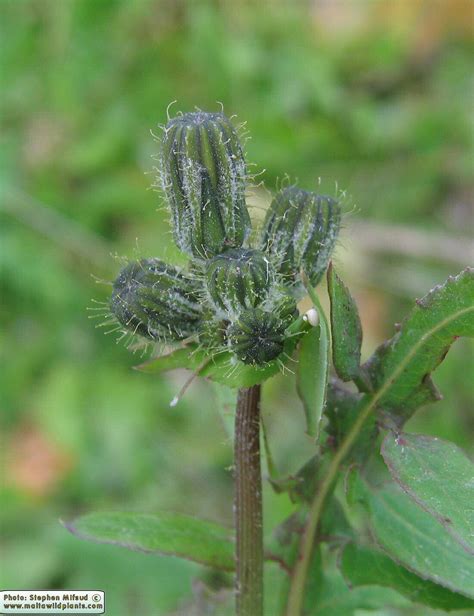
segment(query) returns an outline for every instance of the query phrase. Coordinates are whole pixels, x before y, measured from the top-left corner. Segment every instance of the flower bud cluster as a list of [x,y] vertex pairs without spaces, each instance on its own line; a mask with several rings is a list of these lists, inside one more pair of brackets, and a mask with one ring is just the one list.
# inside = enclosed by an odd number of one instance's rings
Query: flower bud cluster
[[243,151],[237,132],[223,113],[198,112],[183,114],[170,120],[164,128],[160,157],[160,182],[170,213],[174,240],[179,249],[190,257],[189,271],[182,271],[157,259],[143,259],[130,263],[122,270],[114,283],[110,306],[113,315],[123,328],[151,340],[174,342],[191,338],[209,347],[225,347],[238,361],[253,365],[262,365],[276,358],[283,352],[287,329],[298,315],[295,298],[295,287],[303,271],[313,286],[317,284],[325,271],[339,231],[341,211],[338,201],[293,187],[280,191],[268,210],[256,249],[249,246],[251,223],[245,200],[247,173]]

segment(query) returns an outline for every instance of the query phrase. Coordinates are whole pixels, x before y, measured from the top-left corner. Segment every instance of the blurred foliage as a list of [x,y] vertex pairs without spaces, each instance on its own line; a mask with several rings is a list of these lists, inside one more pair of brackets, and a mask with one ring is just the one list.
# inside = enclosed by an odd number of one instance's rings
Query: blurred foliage
[[[468,0],[285,2],[150,0],[1,0],[1,120],[2,216],[0,254],[2,294],[2,421],[4,430],[1,588],[105,588],[109,615],[166,614],[179,609],[188,614],[195,577],[218,586],[211,574],[187,562],[130,553],[78,541],[62,529],[57,521],[90,509],[175,510],[232,523],[231,445],[215,407],[224,399],[205,382],[198,382],[175,410],[167,406],[184,380],[182,372],[157,379],[130,370],[139,360],[86,318],[91,299],[106,301],[108,289],[90,276],[111,279],[120,266],[110,254],[162,256],[179,263],[159,196],[147,189],[153,182],[153,159],[158,147],[149,134],[165,121],[168,103],[178,100],[171,110],[223,108],[245,122],[252,138],[247,143],[248,157],[271,190],[287,174],[306,188],[315,187],[319,176],[331,192],[335,181],[351,195],[345,235],[335,259],[358,302],[365,333],[364,354],[393,332],[393,323],[403,317],[414,298],[466,264],[433,246],[431,254],[420,258],[416,241],[435,230],[437,241],[465,242],[473,218],[469,206],[472,168],[472,6]],[[472,447],[472,345],[457,344],[434,378],[446,399],[410,420],[410,429],[447,438],[465,447]],[[292,378],[275,377],[266,385],[263,413],[279,471],[293,472],[311,453]],[[352,223],[364,226],[364,220],[416,230],[405,244],[387,246],[386,252],[358,242]],[[291,513],[291,503],[266,489],[265,515],[270,526]],[[270,196],[259,188],[249,200],[258,218]]]

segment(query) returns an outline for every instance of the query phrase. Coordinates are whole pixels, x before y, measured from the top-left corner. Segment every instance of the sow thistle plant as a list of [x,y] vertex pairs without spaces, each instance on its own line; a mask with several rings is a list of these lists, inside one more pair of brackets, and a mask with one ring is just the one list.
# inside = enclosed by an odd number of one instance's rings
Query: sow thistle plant
[[[352,615],[357,609],[400,608],[421,615],[433,608],[444,610],[474,610],[474,475],[472,462],[453,444],[427,436],[404,433],[404,424],[418,408],[441,397],[430,376],[457,337],[474,335],[474,279],[469,268],[434,289],[418,301],[397,332],[361,364],[362,329],[356,304],[329,260],[338,237],[343,209],[340,199],[289,186],[276,193],[260,229],[253,229],[245,198],[249,177],[239,133],[223,113],[198,112],[179,114],[164,127],[159,160],[159,182],[169,211],[175,244],[190,260],[184,270],[152,257],[129,262],[116,277],[110,300],[111,313],[123,331],[174,350],[157,356],[138,367],[151,375],[175,368],[188,368],[194,374],[238,390],[235,418],[234,472],[235,484],[235,533],[214,523],[176,514],[90,513],[65,525],[80,537],[140,550],[187,558],[234,576],[235,609],[238,616]],[[267,453],[271,484],[276,493],[288,492],[296,511],[263,541],[260,454],[260,385],[291,362],[295,362],[298,388],[315,454],[292,477],[278,477]],[[331,316],[327,319],[314,289],[326,274]],[[296,305],[307,294],[314,307],[301,315]],[[222,604],[207,613],[232,613]],[[263,584],[264,564],[268,570],[266,589]],[[380,459],[386,465],[381,476]]]

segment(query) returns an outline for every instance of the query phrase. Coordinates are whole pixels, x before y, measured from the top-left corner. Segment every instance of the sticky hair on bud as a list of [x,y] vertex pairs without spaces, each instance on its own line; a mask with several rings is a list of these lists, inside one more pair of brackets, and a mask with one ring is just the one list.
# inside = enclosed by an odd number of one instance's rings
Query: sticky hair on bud
[[127,330],[151,340],[178,341],[193,335],[199,330],[201,315],[198,290],[194,280],[176,268],[165,263],[158,259],[152,258],[130,262],[121,271],[114,283],[110,303],[111,312],[122,326]]
[[222,113],[210,113],[199,111],[183,114],[170,120],[164,130],[161,152],[161,185],[170,210],[174,239],[180,250],[195,258],[207,259],[229,248],[242,246],[250,232],[251,223],[245,200],[247,170],[241,145],[237,133],[229,119]]
[[235,314],[244,309],[256,307],[265,299],[274,279],[274,272],[267,257],[261,251],[239,248],[229,250],[212,258],[207,263],[205,281],[210,301],[216,311],[224,316]]
[[290,186],[279,192],[275,197],[266,215],[260,239],[260,249],[267,252],[271,257],[277,271],[290,280],[299,280],[300,269],[305,272],[310,282],[314,286],[320,281],[326,269],[339,232],[341,219],[341,208],[339,202],[328,196],[320,195],[300,189],[295,186]]

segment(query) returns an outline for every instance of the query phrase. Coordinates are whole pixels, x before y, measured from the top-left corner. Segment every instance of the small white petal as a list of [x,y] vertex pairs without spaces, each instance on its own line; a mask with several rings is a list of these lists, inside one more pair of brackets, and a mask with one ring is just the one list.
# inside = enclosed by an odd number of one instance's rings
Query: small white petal
[[319,323],[319,315],[316,309],[312,308],[311,307],[305,314],[303,318],[308,321],[310,325],[314,327],[318,325]]

